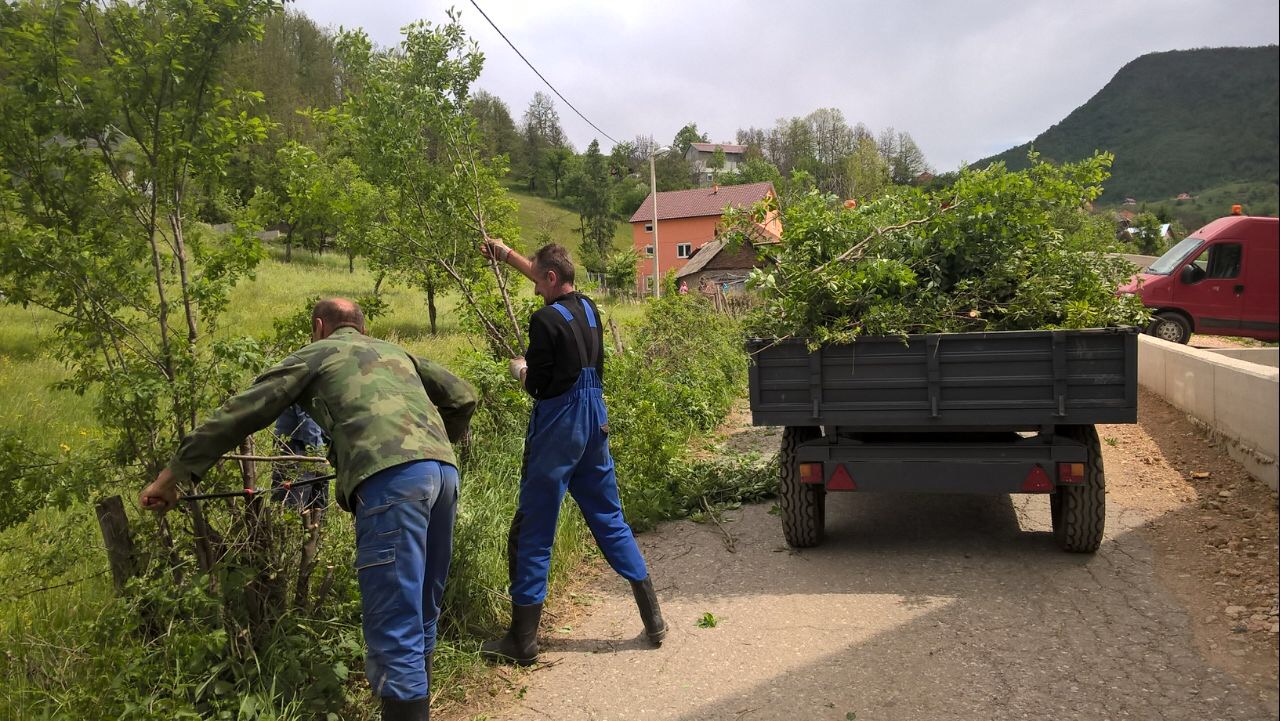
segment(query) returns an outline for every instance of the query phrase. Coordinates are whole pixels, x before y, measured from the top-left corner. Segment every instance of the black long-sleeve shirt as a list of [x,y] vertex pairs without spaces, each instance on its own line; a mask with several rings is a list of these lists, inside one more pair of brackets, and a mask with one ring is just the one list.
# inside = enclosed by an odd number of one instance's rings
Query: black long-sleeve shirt
[[[568,323],[558,310],[548,304],[532,314],[529,330],[529,346],[525,356],[527,364],[525,387],[534,398],[541,400],[556,397],[568,391],[577,380],[583,365],[576,340]],[[582,334],[587,353],[595,356],[595,366],[599,376],[603,382],[603,323],[596,304],[581,293],[573,292],[560,297],[555,300],[570,311]],[[583,308],[584,303],[589,304],[596,320],[596,328],[589,328]]]

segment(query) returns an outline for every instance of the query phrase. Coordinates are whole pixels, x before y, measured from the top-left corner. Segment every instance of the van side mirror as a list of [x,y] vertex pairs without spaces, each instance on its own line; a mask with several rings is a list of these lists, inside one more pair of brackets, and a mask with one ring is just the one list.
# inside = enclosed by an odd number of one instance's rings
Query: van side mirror
[[1190,263],[1183,267],[1180,273],[1180,281],[1184,284],[1193,284],[1201,281],[1205,273],[1194,263]]

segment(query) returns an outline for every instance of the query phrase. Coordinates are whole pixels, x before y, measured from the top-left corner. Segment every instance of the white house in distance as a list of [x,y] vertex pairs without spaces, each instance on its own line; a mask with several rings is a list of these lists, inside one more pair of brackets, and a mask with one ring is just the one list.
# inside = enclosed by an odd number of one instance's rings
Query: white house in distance
[[742,145],[723,143],[706,143],[696,142],[691,144],[685,158],[697,175],[699,183],[711,184],[714,180],[715,171],[707,166],[718,147],[723,150],[725,157],[725,166],[718,171],[721,173],[736,172],[738,168],[745,160],[746,146]]

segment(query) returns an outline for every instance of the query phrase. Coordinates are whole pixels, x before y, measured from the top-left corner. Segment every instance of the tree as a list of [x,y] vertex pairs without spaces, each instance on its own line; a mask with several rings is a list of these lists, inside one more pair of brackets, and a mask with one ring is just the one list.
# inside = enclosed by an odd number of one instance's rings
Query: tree
[[727,158],[722,146],[717,145],[714,150],[712,156],[707,162],[707,168],[711,171],[713,180],[717,183],[721,172],[727,164]]
[[327,119],[350,150],[365,179],[375,187],[383,202],[378,219],[379,231],[366,251],[374,268],[398,275],[426,291],[430,310],[443,279],[460,294],[469,320],[485,338],[495,357],[512,357],[523,344],[522,331],[506,285],[507,272],[483,260],[474,249],[483,232],[518,242],[515,207],[498,182],[506,167],[502,158],[484,158],[476,119],[468,111],[469,88],[481,71],[483,59],[452,13],[448,24],[413,23],[402,30],[402,41],[394,48],[377,52],[363,32],[347,32],[339,40],[343,61],[362,88]]
[[571,168],[574,158],[573,152],[569,148],[562,146],[556,146],[548,149],[544,156],[545,177],[551,186],[553,198],[560,199],[562,181],[571,174]]
[[506,104],[500,98],[480,89],[470,99],[469,112],[476,119],[478,131],[483,143],[480,151],[486,158],[505,154],[513,163],[521,149],[521,136],[518,132]]
[[858,140],[853,152],[845,158],[845,197],[865,202],[882,194],[892,183],[891,169],[880,153],[875,141],[868,132]]
[[[578,203],[578,209],[583,241],[595,251],[595,257],[602,260],[606,258],[611,247],[615,223],[612,212],[612,188],[605,159],[600,152],[598,141],[593,139],[583,158],[583,188]],[[602,272],[605,268],[587,266],[593,272]]]
[[709,137],[706,133],[699,134],[696,123],[690,122],[680,129],[676,134],[671,144],[672,152],[677,154],[682,158],[687,156],[689,149],[693,143],[697,142],[704,143],[709,142]]
[[1162,224],[1160,219],[1157,215],[1150,212],[1141,212],[1134,219],[1131,234],[1139,253],[1147,255],[1159,255],[1165,250],[1165,242],[1162,232]]
[[892,156],[891,165],[894,182],[901,185],[910,184],[920,173],[925,172],[928,168],[923,152],[918,147],[909,133],[905,132],[899,132],[896,139],[895,150]]
[[547,172],[553,168],[563,169],[563,157],[549,162],[547,157],[553,149],[567,148],[566,137],[560,125],[560,120],[553,101],[549,95],[539,91],[534,96],[524,114],[521,131],[523,146],[518,174],[526,177],[529,192],[545,192],[552,181],[548,179]]

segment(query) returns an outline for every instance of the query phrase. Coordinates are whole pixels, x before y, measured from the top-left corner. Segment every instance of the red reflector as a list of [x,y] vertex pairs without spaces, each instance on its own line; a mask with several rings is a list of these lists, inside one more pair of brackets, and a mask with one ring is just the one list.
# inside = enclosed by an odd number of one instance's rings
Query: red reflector
[[823,463],[802,463],[799,465],[800,479],[801,483],[810,484],[821,484],[823,481]]
[[1055,486],[1044,468],[1037,464],[1027,475],[1022,485],[1022,492],[1029,493],[1044,493],[1051,492]]
[[836,490],[853,491],[858,489],[851,476],[843,464],[839,464],[836,469],[827,485],[827,490]]
[[1071,483],[1076,484],[1085,482],[1085,463],[1067,463],[1063,462],[1058,464],[1058,478],[1060,483]]

